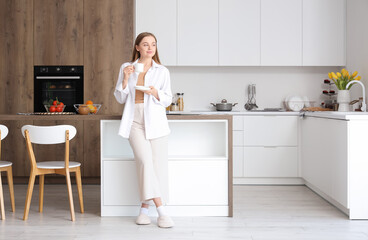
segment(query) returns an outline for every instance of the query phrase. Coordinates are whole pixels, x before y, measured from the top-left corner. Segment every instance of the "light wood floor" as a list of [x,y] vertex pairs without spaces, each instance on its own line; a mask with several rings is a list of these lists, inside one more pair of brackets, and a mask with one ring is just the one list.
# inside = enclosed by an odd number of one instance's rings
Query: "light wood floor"
[[80,213],[77,199],[76,186],[73,186],[76,215],[76,222],[71,222],[69,213],[66,186],[46,184],[45,190],[44,213],[38,213],[38,185],[35,186],[30,213],[27,221],[22,220],[27,185],[15,185],[16,211],[14,215],[11,211],[7,186],[4,186],[6,220],[0,221],[0,239],[8,240],[15,239],[49,240],[64,239],[125,239],[129,240],[142,239],[172,239],[176,240],[195,239],[207,240],[226,239],[258,240],[263,239],[281,240],[292,239],[340,240],[345,239],[349,240],[368,239],[368,221],[350,221],[345,215],[325,201],[305,186],[234,186],[234,217],[174,217],[176,225],[173,229],[161,229],[156,226],[156,220],[152,219],[152,224],[147,226],[136,226],[134,217],[100,217],[100,185],[84,185],[85,214]]

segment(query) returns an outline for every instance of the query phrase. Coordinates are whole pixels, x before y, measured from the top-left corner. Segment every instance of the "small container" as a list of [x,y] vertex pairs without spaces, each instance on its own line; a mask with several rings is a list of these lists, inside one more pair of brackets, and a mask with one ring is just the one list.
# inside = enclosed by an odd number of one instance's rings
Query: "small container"
[[354,110],[357,111],[363,111],[361,110],[363,101],[363,97],[360,97],[359,100],[357,109]]
[[178,103],[172,103],[170,109],[170,111],[179,111],[179,108]]
[[177,102],[179,107],[179,111],[183,111],[184,109],[184,104],[183,97],[184,93],[177,93]]

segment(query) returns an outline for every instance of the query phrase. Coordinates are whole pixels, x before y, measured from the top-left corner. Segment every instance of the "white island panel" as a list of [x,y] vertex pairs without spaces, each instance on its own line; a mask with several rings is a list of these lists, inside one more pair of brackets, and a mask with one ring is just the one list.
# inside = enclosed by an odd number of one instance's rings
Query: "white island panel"
[[[229,162],[228,143],[228,134],[229,128],[227,119],[202,119],[198,120],[168,120],[171,131],[169,138],[169,199],[167,203],[167,208],[172,216],[232,216],[232,190],[231,186],[232,170]],[[139,211],[140,204],[135,163],[133,154],[128,141],[117,134],[121,120],[101,120],[101,216],[136,216]],[[155,208],[151,207],[150,215],[157,215]]]
[[224,205],[224,206],[228,205],[228,170],[227,161],[169,161],[169,205]]

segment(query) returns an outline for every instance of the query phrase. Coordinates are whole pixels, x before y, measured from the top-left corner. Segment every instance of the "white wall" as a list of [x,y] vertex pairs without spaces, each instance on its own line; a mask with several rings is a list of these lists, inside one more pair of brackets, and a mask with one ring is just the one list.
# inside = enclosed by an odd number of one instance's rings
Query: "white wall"
[[257,104],[260,108],[269,107],[281,107],[285,98],[291,94],[307,95],[309,99],[316,101],[316,106],[326,97],[321,94],[322,90],[326,87],[323,83],[323,79],[327,78],[327,73],[333,71],[340,71],[339,67],[169,67],[171,75],[172,87],[173,93],[180,92],[184,92],[184,96],[185,110],[205,110],[211,109],[211,102],[219,102],[224,98],[231,102],[238,102],[239,104],[233,109],[244,111],[244,105],[247,100],[247,86],[252,83],[256,84],[257,88]]
[[[362,78],[362,82],[368,90],[368,24],[368,14],[367,16],[368,8],[368,0],[348,0],[347,3],[347,66],[346,66],[349,71],[358,71]],[[358,85],[351,88],[352,94],[355,98],[362,96],[361,88]]]

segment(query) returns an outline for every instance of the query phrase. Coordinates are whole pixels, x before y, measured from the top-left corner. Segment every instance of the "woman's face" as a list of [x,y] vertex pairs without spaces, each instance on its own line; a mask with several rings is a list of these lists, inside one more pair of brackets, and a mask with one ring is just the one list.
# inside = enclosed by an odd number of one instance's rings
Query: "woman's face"
[[142,39],[142,41],[138,44],[140,45],[136,45],[136,50],[140,52],[141,58],[151,58],[155,55],[156,51],[156,42],[154,37],[150,36],[147,36]]

